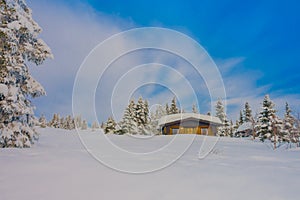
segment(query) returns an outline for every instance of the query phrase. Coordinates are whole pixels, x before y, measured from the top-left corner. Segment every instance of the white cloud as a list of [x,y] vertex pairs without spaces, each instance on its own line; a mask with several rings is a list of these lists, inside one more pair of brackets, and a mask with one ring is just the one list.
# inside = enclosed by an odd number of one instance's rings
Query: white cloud
[[33,11],[33,17],[44,30],[40,36],[50,47],[54,55],[54,60],[49,60],[44,63],[42,67],[30,67],[33,75],[45,88],[47,92],[47,97],[35,99],[34,102],[38,107],[37,114],[44,113],[50,118],[53,112],[58,112],[64,115],[71,113],[72,95],[72,89],[76,73],[84,59],[92,49],[99,43],[113,34],[117,33],[129,27],[133,26],[132,22],[123,20],[117,17],[97,12],[87,5],[76,3],[71,7],[67,6],[63,2],[49,1],[42,0],[40,1],[28,1],[28,5]]

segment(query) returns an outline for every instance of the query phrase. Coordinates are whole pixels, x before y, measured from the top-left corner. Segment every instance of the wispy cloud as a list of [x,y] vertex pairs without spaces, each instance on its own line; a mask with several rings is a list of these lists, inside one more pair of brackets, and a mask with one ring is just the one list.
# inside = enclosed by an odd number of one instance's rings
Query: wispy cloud
[[[37,106],[37,114],[45,113],[49,119],[54,111],[64,115],[72,113],[72,89],[76,74],[83,60],[96,45],[110,36],[121,31],[138,26],[132,21],[123,19],[117,16],[109,15],[96,11],[88,5],[77,2],[71,7],[59,1],[51,1],[42,0],[38,1],[29,1],[29,5],[33,10],[33,16],[44,30],[41,36],[49,45],[56,59],[48,61],[40,68],[32,68],[33,75],[40,81],[47,91],[48,96],[39,98],[33,101]],[[136,66],[147,63],[159,63],[171,67],[184,77],[184,81],[177,75],[166,72],[162,69],[148,67],[142,71],[134,71],[121,86],[137,85],[142,86],[145,81],[158,83],[163,80],[166,84],[176,86],[176,94],[169,90],[163,90],[155,92],[155,85],[146,89],[137,89],[129,94],[127,89],[119,90],[114,105],[119,117],[131,94],[148,98],[151,104],[163,104],[168,101],[175,95],[188,97],[182,102],[183,109],[190,110],[194,102],[193,95],[183,83],[188,82],[196,93],[198,98],[200,111],[204,113],[211,109],[209,86],[213,89],[214,96],[221,95],[223,89],[218,81],[212,75],[211,69],[203,61],[202,68],[210,78],[205,80],[204,74],[200,74],[188,63],[183,59],[169,53],[149,50],[142,52],[133,52],[121,57],[110,66],[99,83],[96,91],[97,113],[101,122],[112,113],[103,105],[111,105],[111,92],[118,81],[125,73]],[[229,117],[235,119],[246,100],[251,104],[255,113],[259,110],[261,101],[272,85],[258,85],[257,83],[264,75],[263,71],[245,69],[243,65],[247,57],[236,57],[227,59],[214,58],[224,82]],[[275,92],[271,95],[278,106],[278,110],[282,110],[285,101],[289,101],[292,107],[299,107],[299,95],[290,95],[284,96]],[[123,45],[128,45],[125,40],[119,42],[107,49],[108,53],[121,49]],[[167,42],[162,38],[158,38],[156,42]],[[83,113],[86,105],[81,105]],[[86,77],[88,83],[89,76]]]

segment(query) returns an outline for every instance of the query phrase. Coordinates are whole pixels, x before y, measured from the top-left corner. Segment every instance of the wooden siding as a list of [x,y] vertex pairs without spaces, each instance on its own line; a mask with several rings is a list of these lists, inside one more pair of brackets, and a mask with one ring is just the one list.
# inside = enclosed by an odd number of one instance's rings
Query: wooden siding
[[195,119],[185,119],[187,120],[176,121],[171,123],[165,124],[162,128],[162,133],[166,135],[181,134],[193,134],[206,135],[213,136],[215,135],[217,130],[217,126],[214,125],[209,123],[209,122],[197,120]]

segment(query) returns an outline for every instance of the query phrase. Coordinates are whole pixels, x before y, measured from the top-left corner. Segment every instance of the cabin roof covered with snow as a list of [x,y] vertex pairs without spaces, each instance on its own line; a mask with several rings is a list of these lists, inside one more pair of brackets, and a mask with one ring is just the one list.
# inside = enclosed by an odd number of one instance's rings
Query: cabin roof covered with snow
[[237,130],[236,132],[240,132],[248,130],[252,130],[253,129],[252,124],[251,122],[246,122],[242,124],[241,124]]
[[201,121],[205,121],[213,124],[222,125],[222,124],[221,120],[217,117],[207,115],[192,113],[180,113],[178,114],[173,114],[164,116],[158,121],[158,125],[161,126],[165,124],[172,123],[172,122],[184,120],[189,119],[195,119]]

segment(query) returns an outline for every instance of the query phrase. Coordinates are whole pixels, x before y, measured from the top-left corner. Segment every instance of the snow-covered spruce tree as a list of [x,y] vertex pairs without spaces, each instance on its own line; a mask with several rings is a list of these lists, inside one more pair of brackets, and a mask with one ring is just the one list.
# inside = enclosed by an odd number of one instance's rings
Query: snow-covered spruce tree
[[151,113],[151,118],[149,126],[150,126],[150,130],[152,134],[157,135],[161,134],[161,132],[162,131],[158,130],[158,122],[162,117],[166,115],[166,112],[164,108],[162,107],[164,106],[158,105],[155,110],[155,111]]
[[218,130],[217,135],[220,136],[229,136],[230,134],[230,124],[228,119],[227,118],[222,101],[219,99],[216,104],[216,117],[218,117],[221,121],[223,124],[223,126],[219,127]]
[[76,128],[80,129],[82,126],[82,120],[80,115],[77,116],[76,115],[74,119],[75,127]]
[[216,117],[218,117],[221,121],[223,124],[226,118],[226,114],[225,113],[223,104],[221,100],[219,99],[217,102],[215,107],[216,111]]
[[263,141],[267,139],[272,141],[274,145],[274,150],[277,146],[277,143],[282,141],[282,122],[278,117],[276,114],[276,110],[274,108],[274,104],[270,99],[269,95],[266,95],[264,98],[261,110],[258,117],[258,120],[255,127],[258,136],[260,137],[261,141]]
[[112,117],[109,117],[107,121],[104,126],[104,130],[105,134],[114,134],[116,130],[116,123]]
[[82,123],[81,129],[83,130],[87,130],[88,129],[88,125],[86,120],[83,120]]
[[192,107],[192,112],[198,114],[199,112],[196,105],[194,103]]
[[137,127],[136,123],[133,118],[133,111],[134,103],[132,100],[125,110],[124,113],[122,120],[120,124],[121,129],[123,134],[127,133],[132,134],[136,134]]
[[54,128],[59,128],[60,126],[60,119],[59,114],[54,114],[52,119],[49,123],[48,126]]
[[94,131],[100,128],[98,122],[94,121],[92,124],[91,129],[92,127],[92,131]]
[[257,135],[261,138],[262,142],[263,141],[266,139],[270,139],[272,136],[272,125],[271,120],[272,122],[272,117],[276,112],[274,108],[274,104],[270,99],[269,95],[265,95],[262,105],[261,111],[260,112],[258,116],[258,120],[256,124]]
[[64,129],[65,119],[64,117],[60,117],[59,123],[59,127],[58,128]]
[[239,116],[239,125],[242,125],[244,123],[244,119],[242,111],[240,111]]
[[235,127],[235,125],[234,125],[232,120],[230,120],[229,134],[232,138],[233,137],[236,136],[234,134],[236,130]]
[[39,126],[42,128],[46,128],[47,126],[47,121],[44,115],[42,115],[39,119]]
[[166,115],[169,115],[170,113],[170,109],[168,103],[166,103],[165,107],[165,111]]
[[174,97],[171,102],[171,105],[169,110],[169,114],[178,114],[179,112],[179,110],[176,104],[176,98]]
[[251,122],[252,116],[252,111],[250,106],[248,102],[246,102],[245,105],[243,112],[244,122]]
[[286,101],[285,112],[285,113],[283,121],[283,140],[289,143],[299,143],[299,137],[298,132],[296,126],[296,119],[292,116],[292,112],[287,102]]
[[34,115],[33,111],[33,107],[29,98],[34,98],[45,94],[43,87],[32,77],[26,62],[31,62],[37,65],[42,64],[45,59],[53,57],[49,48],[41,39],[38,39],[38,35],[42,30],[32,18],[30,10],[23,0],[14,1],[12,0],[1,0],[0,3],[0,86],[1,90],[0,113],[0,147],[30,147],[33,142],[34,138],[37,138],[37,134],[33,128],[32,120]]
[[229,120],[226,118],[228,117],[226,117],[223,123],[223,126],[219,127],[217,133],[217,135],[222,137],[225,136],[231,136],[230,130],[231,132],[231,126]]
[[140,97],[135,107],[135,111],[136,120],[135,120],[137,124],[139,134],[150,134],[149,131],[150,127],[149,126],[149,112],[148,103],[145,99],[145,101],[143,101],[142,97]]
[[63,124],[62,128],[64,129],[71,130],[75,129],[75,122],[73,118],[69,115],[65,118],[65,119],[63,123]]
[[158,120],[162,117],[167,115],[166,111],[163,107],[163,106],[160,105],[158,106],[157,107],[154,114],[152,114],[152,119],[157,120]]

